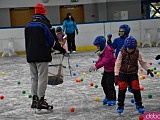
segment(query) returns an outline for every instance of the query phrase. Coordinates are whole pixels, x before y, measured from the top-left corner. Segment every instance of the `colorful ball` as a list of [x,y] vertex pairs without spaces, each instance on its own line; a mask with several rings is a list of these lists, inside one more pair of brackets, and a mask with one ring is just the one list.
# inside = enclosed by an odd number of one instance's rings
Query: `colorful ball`
[[25,94],[27,92],[24,90],[22,90],[22,93]]
[[139,120],[143,120],[144,119],[143,115],[140,115],[139,118]]
[[152,99],[150,98],[152,98],[152,94],[148,94],[148,98]]
[[134,103],[135,101],[133,97],[131,100],[131,103]]
[[70,110],[70,112],[74,112],[75,111],[74,107],[71,107]]
[[32,94],[30,94],[29,93],[28,98],[32,98]]
[[98,88],[98,85],[96,83],[95,88]]
[[0,99],[3,100],[4,98],[3,94],[1,97],[0,95]]
[[95,85],[91,82],[90,85],[91,86]]
[[99,101],[99,98],[97,97],[94,98],[95,101]]
[[19,85],[22,83],[19,81],[16,83]]

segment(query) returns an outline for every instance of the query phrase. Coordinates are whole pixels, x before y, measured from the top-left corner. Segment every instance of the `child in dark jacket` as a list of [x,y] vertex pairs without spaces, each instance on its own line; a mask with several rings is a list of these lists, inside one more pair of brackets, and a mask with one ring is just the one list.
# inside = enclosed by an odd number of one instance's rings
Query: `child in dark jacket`
[[103,102],[103,104],[108,104],[108,106],[111,106],[116,104],[116,93],[114,85],[114,72],[115,60],[116,60],[114,56],[114,49],[111,47],[107,45],[106,47],[106,38],[102,36],[99,36],[94,40],[93,45],[95,45],[99,51],[98,56],[99,54],[99,58],[95,65],[90,67],[90,70],[96,70],[102,67],[104,67],[104,73],[101,81],[101,85],[102,85],[105,96],[105,98]]
[[118,113],[122,113],[124,109],[124,105],[125,95],[128,84],[130,84],[133,91],[136,107],[139,112],[139,113],[143,114],[145,111],[145,110],[142,104],[142,100],[141,95],[139,82],[138,75],[138,60],[140,64],[147,72],[147,76],[148,75],[150,74],[152,78],[154,76],[153,74],[147,65],[148,64],[144,61],[143,61],[142,57],[137,48],[137,43],[136,39],[131,36],[125,39],[124,45],[121,49],[116,60],[115,67],[115,83],[119,85],[118,100],[118,107],[117,111]]

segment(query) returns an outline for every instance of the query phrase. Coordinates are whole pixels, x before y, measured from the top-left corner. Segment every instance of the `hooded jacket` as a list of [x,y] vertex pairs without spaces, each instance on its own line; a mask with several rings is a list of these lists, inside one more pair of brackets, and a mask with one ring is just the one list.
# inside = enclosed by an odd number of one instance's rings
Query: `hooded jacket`
[[104,67],[104,71],[109,72],[113,72],[114,70],[115,62],[116,58],[114,56],[114,49],[110,46],[107,45],[104,50],[102,54],[100,55],[98,60],[96,64],[95,65],[98,70],[99,68]]

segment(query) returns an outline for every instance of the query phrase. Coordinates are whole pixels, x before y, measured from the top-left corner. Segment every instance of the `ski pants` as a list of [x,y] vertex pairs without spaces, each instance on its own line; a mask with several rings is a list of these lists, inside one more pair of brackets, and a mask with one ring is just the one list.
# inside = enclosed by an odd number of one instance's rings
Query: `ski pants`
[[71,51],[76,51],[75,38],[75,32],[70,34],[67,33],[67,39],[68,51],[73,52]]
[[48,79],[48,62],[31,62],[33,63],[29,63],[30,68],[31,82],[31,91],[32,95],[36,95],[40,98],[45,96],[45,92],[47,87]]
[[114,72],[107,72],[105,70],[101,81],[101,85],[105,94],[106,98],[109,100],[116,100],[116,93],[114,83]]
[[133,91],[134,97],[136,104],[137,105],[141,106],[142,104],[142,100],[141,95],[139,82],[138,75],[137,73],[131,74],[124,74],[120,73],[119,75],[119,79],[118,83],[119,87],[118,98],[118,104],[119,106],[123,106],[124,104],[126,90],[128,85],[130,85]]

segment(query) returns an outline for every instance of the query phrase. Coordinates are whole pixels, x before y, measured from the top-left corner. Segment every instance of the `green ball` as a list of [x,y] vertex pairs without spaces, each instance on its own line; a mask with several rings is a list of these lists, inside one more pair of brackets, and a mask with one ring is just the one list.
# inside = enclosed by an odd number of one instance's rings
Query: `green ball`
[[25,94],[27,92],[24,90],[22,90],[22,93]]
[[71,66],[67,66],[70,68],[71,68]]
[[105,72],[101,72],[101,75],[105,74],[103,73]]
[[157,71],[154,71],[154,74],[157,74]]
[[81,78],[81,82],[82,81],[85,79]]
[[95,85],[95,88],[98,88],[98,85]]
[[29,93],[28,98],[32,98],[32,95],[30,94]]
[[152,98],[152,94],[148,94],[148,98]]
[[156,70],[156,67],[152,68],[155,70]]
[[153,73],[154,69],[153,68],[149,70],[151,70]]
[[19,81],[16,83],[19,85],[22,83]]

